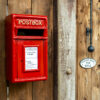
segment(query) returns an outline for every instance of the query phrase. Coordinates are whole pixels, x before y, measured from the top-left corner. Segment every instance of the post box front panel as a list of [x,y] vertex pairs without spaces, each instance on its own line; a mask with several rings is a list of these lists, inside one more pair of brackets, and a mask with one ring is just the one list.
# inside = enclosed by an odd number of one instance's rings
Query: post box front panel
[[17,57],[18,61],[18,76],[19,80],[21,77],[22,79],[25,78],[23,79],[28,78],[33,78],[34,80],[40,77],[46,77],[46,73],[44,72],[46,72],[46,68],[44,67],[46,67],[44,63],[44,51],[43,53],[44,49],[43,51],[44,42],[41,40],[33,40],[35,41],[29,40],[18,40],[18,47],[17,45],[18,49],[18,59]]

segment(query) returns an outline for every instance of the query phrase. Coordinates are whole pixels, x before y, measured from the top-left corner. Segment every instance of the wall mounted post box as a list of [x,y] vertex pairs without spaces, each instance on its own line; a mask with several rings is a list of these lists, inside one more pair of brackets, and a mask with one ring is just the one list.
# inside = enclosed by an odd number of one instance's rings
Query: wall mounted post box
[[48,57],[48,53],[47,48],[48,50],[48,44],[47,21],[47,17],[45,16],[28,15],[18,14],[10,14],[6,19],[6,56],[6,68],[7,80],[12,83],[20,82],[33,81],[42,80],[46,80],[47,78],[47,73]]

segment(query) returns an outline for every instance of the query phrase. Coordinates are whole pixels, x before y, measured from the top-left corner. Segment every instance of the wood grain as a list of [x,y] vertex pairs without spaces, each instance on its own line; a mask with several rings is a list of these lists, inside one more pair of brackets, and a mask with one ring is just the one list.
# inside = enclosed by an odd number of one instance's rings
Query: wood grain
[[96,60],[97,64],[92,70],[92,77],[91,75],[92,79],[92,100],[100,100],[100,45],[99,47],[100,41],[100,4],[99,0],[93,0],[93,44],[95,48],[95,51],[92,55],[95,60]]
[[[86,42],[85,30],[88,25],[89,27],[90,21],[89,23],[90,15],[89,17],[90,11],[90,7],[89,9],[90,5],[89,7],[90,3],[89,0],[78,0],[78,10],[77,17],[78,15],[77,22],[77,32],[78,44],[77,49],[78,47],[77,51],[78,57],[77,55],[78,60],[78,64],[77,62],[78,68],[77,83],[78,91],[77,98],[78,96],[77,100],[100,100],[100,54],[99,56],[100,48],[99,44],[100,42],[100,27],[99,29],[100,23],[100,2],[97,0],[93,0],[93,46],[95,47],[95,51],[92,53],[87,53]],[[97,63],[96,66],[91,69],[82,69],[79,65],[80,60],[86,57],[90,57],[96,60]]]
[[[58,0],[58,9],[57,7],[58,11],[58,100],[75,100],[75,78],[76,62],[76,0]],[[70,74],[69,72],[70,70]]]
[[91,69],[85,69],[81,67],[80,66],[80,61],[85,58],[90,57],[91,59],[91,53],[88,53],[87,46],[88,48],[89,38],[87,42],[86,37],[86,27],[90,27],[90,0],[78,0],[77,3],[78,7],[77,5],[77,100],[92,100],[92,91],[91,93],[92,89],[91,82],[92,81],[91,76]]
[[17,14],[31,14],[31,0],[8,0],[8,14],[16,13]]
[[[32,100],[32,82],[28,83],[24,83],[10,84],[9,87],[9,100]],[[14,13],[19,14],[31,14],[31,0],[8,0],[8,14]]]
[[32,0],[32,14],[37,15],[46,15],[48,18],[48,80],[46,81],[33,82],[33,100],[53,100],[53,66],[54,68],[53,64],[54,60],[53,62],[53,0],[41,0],[43,1],[39,0]]
[[10,84],[9,91],[9,100],[32,100],[32,82],[28,83],[22,83]]
[[7,97],[6,84],[5,69],[5,22],[6,12],[6,8],[7,0],[0,0],[0,100],[7,100]]

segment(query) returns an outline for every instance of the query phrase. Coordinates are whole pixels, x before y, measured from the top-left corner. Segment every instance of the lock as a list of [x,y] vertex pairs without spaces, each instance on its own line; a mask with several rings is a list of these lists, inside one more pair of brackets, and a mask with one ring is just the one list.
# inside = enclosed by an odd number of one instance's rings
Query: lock
[[6,72],[7,80],[12,83],[23,82],[33,81],[46,80],[47,78],[48,57],[48,34],[47,21],[47,17],[45,16],[26,15],[20,14],[12,14],[8,16],[7,15],[6,22],[6,59]]

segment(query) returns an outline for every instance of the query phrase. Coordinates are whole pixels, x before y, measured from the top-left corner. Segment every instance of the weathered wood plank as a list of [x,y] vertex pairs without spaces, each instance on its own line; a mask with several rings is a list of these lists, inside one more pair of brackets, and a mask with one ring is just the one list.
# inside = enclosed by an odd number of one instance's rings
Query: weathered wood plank
[[92,93],[91,80],[92,82],[91,77],[91,69],[87,69],[81,68],[79,64],[82,59],[89,57],[91,57],[91,56],[90,52],[89,54],[87,48],[89,44],[88,45],[89,41],[89,39],[87,42],[86,33],[86,27],[89,27],[90,25],[90,0],[78,0],[77,3],[77,100],[92,100],[91,96]]
[[[10,84],[9,89],[9,100],[32,100],[32,82],[28,83],[24,83]],[[31,0],[8,0],[8,14],[14,13],[21,14],[31,14]]]
[[32,0],[32,14],[39,15],[44,15],[48,16],[48,40],[49,38],[48,43],[48,80],[46,81],[33,82],[33,100],[53,100],[53,0],[41,0],[43,1],[39,0]]
[[32,83],[31,82],[29,83],[20,83],[14,84],[10,84],[9,91],[9,100],[32,100]]
[[98,0],[93,0],[93,44],[95,48],[95,51],[92,55],[95,60],[96,60],[97,64],[92,70],[92,77],[91,75],[92,79],[92,99],[90,100],[100,100],[100,54],[99,56],[100,52],[100,45],[99,47],[100,43],[100,1]]
[[31,0],[8,0],[8,14],[16,13],[17,14],[31,14]]
[[6,8],[7,0],[0,0],[0,100],[7,100],[7,97],[6,94],[7,96],[6,92],[7,94],[6,89],[6,84],[5,71],[5,22],[6,12]]
[[75,79],[76,73],[75,75],[76,65],[76,0],[58,0],[58,100],[75,100]]

